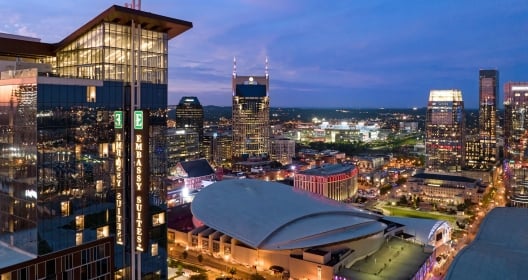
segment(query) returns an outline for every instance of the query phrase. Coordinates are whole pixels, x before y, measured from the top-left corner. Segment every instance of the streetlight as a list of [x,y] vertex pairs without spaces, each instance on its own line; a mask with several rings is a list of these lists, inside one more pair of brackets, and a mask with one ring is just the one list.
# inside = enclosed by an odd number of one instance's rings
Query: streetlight
[[228,270],[228,263],[230,255],[224,255],[225,265],[226,263],[226,270],[225,268],[226,274],[229,273]]

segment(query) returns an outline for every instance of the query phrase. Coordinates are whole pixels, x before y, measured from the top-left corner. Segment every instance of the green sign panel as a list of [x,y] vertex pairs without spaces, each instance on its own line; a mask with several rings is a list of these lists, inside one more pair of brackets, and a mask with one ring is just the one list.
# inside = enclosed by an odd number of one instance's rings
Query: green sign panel
[[114,128],[118,129],[122,129],[123,127],[123,112],[121,111],[115,111],[114,114]]
[[141,111],[134,111],[134,129],[139,130],[143,129],[143,112]]

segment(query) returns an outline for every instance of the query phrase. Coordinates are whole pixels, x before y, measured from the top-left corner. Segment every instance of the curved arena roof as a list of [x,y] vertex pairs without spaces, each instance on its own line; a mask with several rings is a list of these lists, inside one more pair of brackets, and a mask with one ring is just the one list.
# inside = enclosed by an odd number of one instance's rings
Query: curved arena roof
[[254,248],[274,250],[290,249],[320,246],[363,238],[383,231],[387,226],[378,220],[381,216],[370,212],[348,206],[344,204],[278,183],[247,179],[227,180],[215,183],[201,190],[194,199],[191,205],[191,210],[194,216],[208,226],[232,237]]
[[522,208],[504,207],[506,208],[495,208],[489,212],[481,223],[479,231],[475,239],[470,244],[460,251],[453,261],[446,275],[445,279],[453,280],[464,279],[528,279],[528,271],[525,266],[528,258],[528,236],[526,230],[526,226],[528,223],[528,209]]

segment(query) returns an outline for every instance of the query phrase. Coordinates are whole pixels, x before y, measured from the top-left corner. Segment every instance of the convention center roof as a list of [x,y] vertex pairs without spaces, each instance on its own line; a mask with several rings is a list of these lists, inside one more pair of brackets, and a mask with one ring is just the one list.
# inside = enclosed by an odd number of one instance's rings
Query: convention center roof
[[247,179],[234,179],[217,182],[201,190],[194,199],[191,205],[191,210],[194,216],[209,227],[228,235],[254,248],[277,250],[313,247],[363,238],[384,231],[387,225],[379,221],[382,216],[303,191],[295,189],[290,186],[279,183]]

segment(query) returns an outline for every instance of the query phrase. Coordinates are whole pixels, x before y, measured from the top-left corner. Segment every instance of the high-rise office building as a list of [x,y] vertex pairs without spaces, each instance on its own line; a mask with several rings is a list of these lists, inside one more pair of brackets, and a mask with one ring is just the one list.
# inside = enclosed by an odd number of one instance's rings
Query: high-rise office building
[[277,161],[284,165],[292,163],[292,158],[295,157],[295,141],[284,137],[276,136],[271,138],[270,145],[270,159]]
[[262,157],[266,157],[269,153],[270,131],[271,129],[269,115],[270,110],[269,101],[269,78],[267,60],[266,61],[266,67],[265,76],[238,76],[236,70],[236,61],[235,61],[232,79],[232,114],[233,158]]
[[197,132],[191,129],[168,128],[167,133],[167,157],[168,161],[169,173],[173,173],[174,172],[173,168],[176,167],[177,163],[181,161],[194,160],[200,158],[200,151],[199,136]]
[[[528,166],[528,82],[509,82],[504,85],[504,137],[505,157],[514,164],[509,167],[517,173],[524,167]],[[517,174],[519,179],[526,180],[524,174]]]
[[229,167],[229,161],[232,156],[232,136],[231,131],[218,131],[213,132],[209,132],[204,135],[204,141],[203,146],[204,156],[212,165],[216,167],[218,166]]
[[431,90],[430,92],[426,116],[426,142],[425,140],[427,158],[426,159],[426,168],[433,171],[460,171],[463,164],[464,152],[465,132],[464,103],[462,97],[462,91],[454,89],[452,90]]
[[168,41],[191,28],[192,23],[125,7],[112,6],[56,44],[44,43],[34,38],[0,34],[0,144],[2,151],[0,170],[0,275],[2,279],[131,279],[135,273],[137,279],[167,279],[167,273],[165,184],[167,172],[166,161],[167,58]]
[[194,130],[199,136],[199,143],[201,144],[203,140],[204,130],[203,132],[204,118],[204,113],[203,108],[199,101],[197,97],[191,96],[182,97],[179,103],[176,108],[176,128]]
[[499,90],[499,72],[496,70],[479,70],[479,135],[481,146],[481,164],[492,166],[496,163],[498,155],[497,142],[497,106]]

